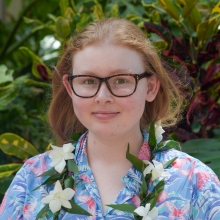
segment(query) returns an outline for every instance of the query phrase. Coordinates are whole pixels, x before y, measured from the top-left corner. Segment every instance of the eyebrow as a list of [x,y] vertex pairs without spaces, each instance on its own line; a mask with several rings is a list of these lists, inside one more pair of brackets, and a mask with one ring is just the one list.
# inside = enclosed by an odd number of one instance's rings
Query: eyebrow
[[[109,72],[109,75],[126,74],[133,74],[133,72],[131,70],[127,69],[116,69],[114,70]],[[98,76],[100,75],[92,71],[87,70],[85,71],[81,71],[76,74],[73,75],[89,75],[94,76]]]

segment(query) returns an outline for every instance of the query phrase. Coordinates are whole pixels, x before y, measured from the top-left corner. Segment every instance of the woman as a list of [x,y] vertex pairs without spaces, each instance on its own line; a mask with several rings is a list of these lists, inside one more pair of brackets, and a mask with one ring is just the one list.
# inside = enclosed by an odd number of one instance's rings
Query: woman
[[[140,29],[130,22],[122,19],[109,18],[91,24],[79,33],[68,42],[53,75],[53,98],[49,111],[49,121],[56,136],[58,145],[63,145],[62,151],[53,146],[53,150],[29,159],[17,174],[6,194],[0,210],[0,219],[34,219],[44,206],[46,211],[41,215],[42,219],[68,219],[134,219],[134,215],[140,219],[220,219],[220,183],[213,171],[196,159],[184,153],[174,150],[165,150],[156,153],[152,161],[152,153],[148,143],[148,135],[147,131],[151,122],[155,121],[163,126],[171,126],[177,123],[180,113],[182,98],[176,85],[162,67],[161,62],[155,50]],[[128,143],[130,153],[149,164],[154,163],[156,171],[161,174],[155,180],[151,179],[148,186],[148,193],[152,192],[156,184],[161,178],[165,180],[164,188],[157,199],[156,206],[151,207],[147,204],[131,213],[107,206],[109,204],[129,204],[139,207],[141,203],[140,194],[142,180],[142,173],[136,169],[126,157]],[[51,184],[44,185],[33,191],[48,178],[38,175],[54,167],[57,172],[52,175],[58,175],[66,172],[58,181],[54,180]],[[156,170],[156,163],[162,163],[170,160],[176,157],[178,158],[164,172]],[[92,216],[81,215],[82,212],[69,213],[67,209],[73,207],[72,200]],[[71,142],[70,135],[77,132],[84,133],[74,147],[66,143]],[[73,158],[78,167],[78,172],[70,172],[75,165],[67,162]],[[74,187],[66,187],[65,181],[74,179]],[[74,149],[74,155],[70,152]]]

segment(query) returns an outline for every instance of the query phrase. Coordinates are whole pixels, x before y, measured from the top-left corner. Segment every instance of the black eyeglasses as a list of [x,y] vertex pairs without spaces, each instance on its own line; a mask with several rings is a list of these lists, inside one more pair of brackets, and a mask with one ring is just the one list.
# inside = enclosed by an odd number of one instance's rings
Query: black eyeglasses
[[149,77],[153,75],[152,74],[145,72],[141,74],[122,74],[114,75],[109,77],[101,78],[96,76],[84,75],[74,75],[68,76],[68,81],[70,84],[75,95],[79,97],[86,98],[90,98],[95,96],[98,92],[101,86],[101,82],[105,82],[108,88],[111,93],[112,94],[117,97],[125,97],[130,96],[135,92],[137,87],[138,81],[145,77]]

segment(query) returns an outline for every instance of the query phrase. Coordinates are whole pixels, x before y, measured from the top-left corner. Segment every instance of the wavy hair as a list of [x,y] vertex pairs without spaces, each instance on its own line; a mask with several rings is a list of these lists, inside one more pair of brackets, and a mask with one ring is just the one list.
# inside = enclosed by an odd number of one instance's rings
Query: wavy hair
[[72,75],[73,56],[80,50],[94,43],[107,41],[111,43],[127,46],[140,53],[143,59],[145,70],[158,78],[160,82],[160,88],[156,97],[155,100],[146,104],[144,112],[140,120],[140,127],[148,130],[150,122],[160,120],[162,125],[166,127],[171,126],[176,124],[180,118],[181,108],[183,102],[183,98],[179,89],[180,84],[173,81],[168,73],[163,67],[161,60],[157,52],[145,35],[135,24],[127,20],[118,18],[108,18],[90,24],[85,28],[74,36],[69,39],[61,52],[59,61],[54,71],[52,79],[52,101],[51,101],[48,113],[49,124],[50,124],[59,144],[62,144],[70,140],[69,136],[74,133],[82,132],[86,131],[86,129],[77,118],[73,110],[72,101],[65,88],[62,81],[62,77],[65,73]]

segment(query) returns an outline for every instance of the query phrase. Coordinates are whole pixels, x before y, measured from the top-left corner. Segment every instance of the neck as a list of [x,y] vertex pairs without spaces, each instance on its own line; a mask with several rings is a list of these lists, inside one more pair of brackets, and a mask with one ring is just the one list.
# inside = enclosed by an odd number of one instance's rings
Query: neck
[[136,156],[137,156],[141,147],[143,143],[143,136],[140,130],[140,129],[135,132],[133,131],[129,133],[123,135],[112,137],[101,137],[91,132],[88,133],[87,151],[89,163],[93,163],[93,161],[97,161],[102,162],[106,164],[112,164],[113,161],[114,163],[115,164],[120,163],[120,164],[124,162],[126,163],[128,162],[126,158],[126,153],[128,145],[129,144],[130,149],[130,153],[131,153]]

